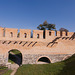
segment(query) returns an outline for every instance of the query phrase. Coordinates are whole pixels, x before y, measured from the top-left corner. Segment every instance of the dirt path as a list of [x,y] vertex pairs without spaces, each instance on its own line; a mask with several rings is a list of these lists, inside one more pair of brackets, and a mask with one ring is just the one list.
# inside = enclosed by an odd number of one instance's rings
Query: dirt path
[[19,67],[19,65],[15,64],[11,64],[11,67],[13,71],[12,71],[11,75],[14,75]]

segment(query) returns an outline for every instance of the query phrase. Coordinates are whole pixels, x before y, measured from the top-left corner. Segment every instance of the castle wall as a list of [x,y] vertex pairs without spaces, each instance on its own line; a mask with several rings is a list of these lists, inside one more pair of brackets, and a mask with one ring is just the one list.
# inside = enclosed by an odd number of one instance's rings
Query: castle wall
[[18,29],[9,28],[5,28],[5,37],[12,38],[17,38]]
[[20,38],[31,38],[31,30],[29,29],[20,29]]
[[55,38],[55,31],[45,30],[45,39],[49,40],[47,39],[52,40]]
[[31,30],[29,29],[20,29],[19,36],[20,37],[17,37],[18,31],[18,29],[8,28],[0,28],[0,64],[3,63],[8,63],[8,56],[9,58],[8,52],[13,49],[17,49],[18,50],[22,53],[22,58],[23,56],[22,61],[23,61],[22,64],[37,64],[37,62],[38,58],[43,57],[49,57],[49,58],[51,62],[52,63],[57,62],[63,60],[63,58],[67,55],[71,55],[75,53],[75,33],[73,32],[67,32],[67,33],[63,31],[62,33],[59,31],[55,32],[55,31],[46,30],[45,34],[45,38],[43,38],[43,30],[33,30],[33,38],[31,38]]
[[4,28],[0,28],[0,37],[3,37]]
[[71,37],[74,33],[75,32],[68,32],[68,37]]
[[38,62],[39,58],[43,57],[47,57],[50,61],[52,63],[58,62],[63,60],[63,58],[67,56],[71,56],[71,54],[61,54],[63,55],[59,54],[50,54],[52,55],[48,54],[36,54],[30,55],[32,54],[26,54],[28,55],[24,55],[23,62],[23,64],[38,64]]
[[43,30],[33,30],[33,39],[43,39]]

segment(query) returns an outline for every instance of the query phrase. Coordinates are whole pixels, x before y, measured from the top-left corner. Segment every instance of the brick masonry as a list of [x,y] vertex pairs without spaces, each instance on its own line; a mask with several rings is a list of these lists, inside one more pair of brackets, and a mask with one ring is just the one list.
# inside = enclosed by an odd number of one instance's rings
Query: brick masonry
[[58,62],[63,60],[65,56],[71,56],[71,54],[61,54],[63,55],[59,54],[36,54],[32,55],[30,54],[26,54],[28,55],[24,55],[23,62],[23,64],[37,64],[38,60],[42,57],[47,57],[50,61],[52,63]]
[[37,64],[37,63],[39,59],[39,58],[43,57],[47,57],[50,61],[52,63],[56,62],[61,61],[74,54],[75,52],[75,32],[67,32],[67,34],[66,36],[66,32],[62,32],[62,36],[61,37],[60,31],[54,32],[56,31],[52,31],[46,30],[45,34],[46,34],[44,39],[43,37],[43,31],[41,30],[33,30],[33,38],[31,38],[31,30],[29,29],[20,29],[19,36],[18,33],[18,29],[10,28],[0,28],[0,64],[7,64],[8,62],[9,54],[8,52],[13,49],[15,49],[19,50],[22,54],[22,64]]

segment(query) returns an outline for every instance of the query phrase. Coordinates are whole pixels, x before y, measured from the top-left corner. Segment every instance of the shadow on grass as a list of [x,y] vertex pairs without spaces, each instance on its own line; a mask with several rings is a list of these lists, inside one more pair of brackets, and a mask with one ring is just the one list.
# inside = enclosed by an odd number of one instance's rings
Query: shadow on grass
[[70,56],[70,58],[63,61],[65,64],[64,69],[63,67],[63,71],[62,69],[58,75],[75,75],[75,53],[74,56],[73,54],[71,58]]

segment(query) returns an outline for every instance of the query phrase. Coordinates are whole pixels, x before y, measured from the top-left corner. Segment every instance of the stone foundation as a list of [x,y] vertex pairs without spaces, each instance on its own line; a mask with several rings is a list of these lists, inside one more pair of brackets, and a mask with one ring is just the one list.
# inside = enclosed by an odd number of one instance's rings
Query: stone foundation
[[34,55],[29,54],[25,54],[23,58],[22,64],[37,64],[38,60],[42,57],[47,57],[50,61],[52,63],[58,62],[63,60],[64,58],[64,57],[73,55],[71,54],[54,54],[56,55],[52,54],[46,54],[48,55],[44,54],[32,54]]

